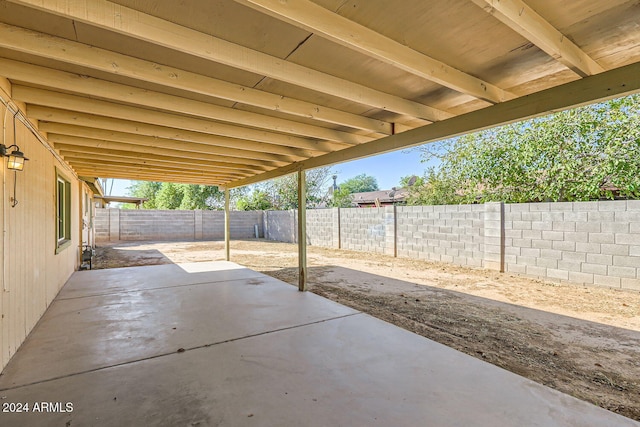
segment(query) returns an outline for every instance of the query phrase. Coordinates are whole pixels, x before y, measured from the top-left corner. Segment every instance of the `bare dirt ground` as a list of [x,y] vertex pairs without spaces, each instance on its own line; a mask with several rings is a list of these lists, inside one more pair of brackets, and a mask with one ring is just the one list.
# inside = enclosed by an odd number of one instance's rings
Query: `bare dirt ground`
[[[312,292],[354,308],[538,382],[633,419],[640,421],[640,292],[552,283],[510,275],[443,264],[310,246],[308,250],[309,285]],[[223,242],[121,242],[99,245],[94,268],[104,268],[215,260],[223,260]],[[297,286],[297,245],[254,240],[231,242],[231,257],[233,261]]]

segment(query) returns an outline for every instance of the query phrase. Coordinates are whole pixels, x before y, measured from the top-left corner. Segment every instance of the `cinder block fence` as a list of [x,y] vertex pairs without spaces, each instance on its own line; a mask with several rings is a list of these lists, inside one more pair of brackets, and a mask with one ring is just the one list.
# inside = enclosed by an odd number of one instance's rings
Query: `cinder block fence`
[[[307,243],[311,245],[383,254],[408,258],[430,260],[515,273],[549,280],[601,285],[640,290],[640,201],[599,201],[588,202],[511,204],[491,203],[480,205],[415,206],[394,206],[364,209],[363,208],[307,210]],[[97,211],[96,234],[98,239],[122,240],[223,239],[223,213],[219,211],[129,211],[110,209]],[[254,225],[258,225],[260,237],[283,242],[296,242],[297,216],[295,211],[235,212],[231,213],[231,238],[254,238]]]
[[[207,211],[199,210],[191,211],[169,210],[139,210],[97,209],[95,220],[96,240],[99,242],[124,240],[128,241],[163,240],[212,240],[224,238],[224,211]],[[261,211],[248,211],[246,212],[233,212],[230,221],[230,230],[231,238],[238,239],[255,237],[255,226],[258,225],[258,235],[263,238],[263,215]]]

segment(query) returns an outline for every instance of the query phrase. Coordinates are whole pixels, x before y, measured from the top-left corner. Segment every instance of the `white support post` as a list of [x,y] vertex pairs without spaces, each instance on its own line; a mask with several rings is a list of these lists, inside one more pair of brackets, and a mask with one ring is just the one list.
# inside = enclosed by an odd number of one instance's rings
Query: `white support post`
[[224,192],[224,210],[225,214],[224,219],[224,227],[225,249],[225,260],[228,261],[230,260],[230,204],[229,189],[225,187]]
[[298,170],[298,237],[299,273],[299,291],[307,291],[307,271],[306,248],[306,178],[304,170]]

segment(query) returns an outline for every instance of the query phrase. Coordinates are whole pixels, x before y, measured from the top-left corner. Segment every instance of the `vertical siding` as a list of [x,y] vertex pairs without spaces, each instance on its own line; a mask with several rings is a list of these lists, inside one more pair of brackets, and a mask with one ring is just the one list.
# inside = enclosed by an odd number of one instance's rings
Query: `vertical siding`
[[[16,140],[21,149],[29,159],[22,172],[9,172],[6,168],[6,159],[2,158],[1,174],[3,183],[0,207],[0,222],[3,226],[3,236],[0,255],[0,309],[0,368],[5,366],[37,322],[60,289],[77,266],[79,237],[79,181],[69,172],[65,172],[72,189],[72,243],[56,256],[56,200],[56,166],[63,170],[52,155],[31,133],[22,123],[17,123]],[[0,142],[8,146],[13,144],[13,116],[0,104],[0,116],[4,121],[5,131],[0,133]],[[0,95],[7,100],[10,88],[6,80],[0,79]],[[14,207],[10,207],[10,198],[13,194],[13,183],[17,176],[16,195],[19,203]]]

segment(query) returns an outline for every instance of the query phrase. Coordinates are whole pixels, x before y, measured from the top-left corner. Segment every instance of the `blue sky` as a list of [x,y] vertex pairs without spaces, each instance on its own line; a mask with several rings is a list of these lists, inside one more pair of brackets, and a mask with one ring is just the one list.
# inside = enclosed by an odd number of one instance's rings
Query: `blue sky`
[[[337,183],[340,183],[363,173],[369,175],[374,176],[377,180],[380,189],[386,190],[398,185],[401,177],[409,175],[416,175],[421,176],[424,172],[427,165],[420,162],[420,153],[415,150],[402,150],[335,165],[330,168],[338,175]],[[131,185],[131,182],[127,180],[116,180],[112,189],[111,195],[128,195],[127,187]]]

